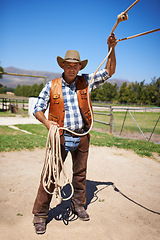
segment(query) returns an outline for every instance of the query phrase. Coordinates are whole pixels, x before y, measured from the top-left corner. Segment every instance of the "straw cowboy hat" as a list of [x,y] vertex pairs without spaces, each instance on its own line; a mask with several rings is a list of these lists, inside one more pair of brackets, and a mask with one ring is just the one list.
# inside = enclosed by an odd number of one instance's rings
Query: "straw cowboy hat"
[[79,52],[74,50],[68,50],[66,53],[65,57],[64,59],[59,56],[57,56],[57,61],[60,67],[63,69],[63,65],[64,61],[71,62],[79,62],[81,65],[81,70],[84,69],[88,62],[88,60],[85,60],[81,61],[80,58]]

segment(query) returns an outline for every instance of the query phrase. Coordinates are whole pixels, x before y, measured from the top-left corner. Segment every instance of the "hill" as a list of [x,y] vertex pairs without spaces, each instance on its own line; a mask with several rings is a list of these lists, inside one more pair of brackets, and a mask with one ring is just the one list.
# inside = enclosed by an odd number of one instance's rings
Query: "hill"
[[[34,83],[40,84],[44,82],[43,78],[26,77],[20,76],[13,76],[3,75],[2,79],[0,79],[0,83],[5,86],[10,87],[11,87],[15,88],[18,84],[23,85],[31,85],[36,84]],[[46,76],[46,81],[48,82],[53,79],[56,78],[58,78],[61,74],[62,73],[57,73],[44,71],[26,70],[13,67],[6,67],[8,68],[4,68],[4,71],[8,73],[26,74],[30,75],[45,76]]]
[[[44,81],[43,78],[26,77],[20,76],[13,76],[3,75],[2,79],[0,79],[0,83],[4,86],[15,88],[18,84],[23,85],[32,85],[36,83],[39,84],[43,82]],[[61,73],[50,72],[46,71],[26,70],[13,67],[6,67],[8,68],[4,68],[4,71],[8,73],[26,74],[30,75],[45,76],[46,76],[46,82],[52,81],[51,80],[59,77],[60,75],[61,77]],[[113,84],[117,83],[118,87],[120,88],[120,86],[124,83],[122,82],[126,82],[130,83],[126,80],[127,81],[112,78],[107,81]]]

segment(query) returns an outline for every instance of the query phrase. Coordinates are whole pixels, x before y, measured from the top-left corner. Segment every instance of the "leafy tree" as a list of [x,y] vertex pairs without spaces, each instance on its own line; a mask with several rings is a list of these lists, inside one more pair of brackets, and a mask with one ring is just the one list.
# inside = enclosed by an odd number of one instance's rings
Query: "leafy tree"
[[36,84],[29,86],[31,85],[23,85],[21,86],[18,84],[14,91],[15,95],[19,96],[34,97],[38,97],[39,94],[43,87],[43,84],[38,85]]
[[[4,70],[0,65],[0,72],[4,72]],[[2,78],[2,74],[0,74],[0,78]]]
[[106,83],[102,85],[102,88],[104,92],[105,101],[110,101],[110,102],[114,100],[117,96],[118,92],[118,88],[117,84],[114,84],[114,85],[110,83],[106,82]]
[[156,90],[157,94],[156,95],[156,106],[160,107],[160,78],[158,78],[156,82]]
[[128,92],[127,82],[124,82],[121,86],[119,92],[119,99],[120,103],[127,103],[128,102],[129,90]]
[[114,84],[114,85],[110,83],[106,82],[106,83],[92,91],[91,95],[91,99],[93,100],[100,101],[110,101],[110,102],[117,98],[118,94],[118,88],[117,84]]
[[15,89],[14,94],[18,96],[22,96],[22,94],[21,85],[20,87],[19,83]]
[[156,80],[155,76],[152,80],[152,81],[149,86],[149,96],[151,103],[156,105],[159,106],[160,106],[160,78],[159,78]]

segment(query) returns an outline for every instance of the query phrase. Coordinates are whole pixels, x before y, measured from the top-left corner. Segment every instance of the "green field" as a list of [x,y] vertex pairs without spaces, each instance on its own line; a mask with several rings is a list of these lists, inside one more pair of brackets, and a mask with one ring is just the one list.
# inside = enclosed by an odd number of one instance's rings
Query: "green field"
[[[21,129],[26,130],[33,134],[28,134],[12,129],[7,126],[0,126],[0,151],[19,151],[23,149],[32,150],[36,148],[45,148],[46,144],[47,136],[48,132],[45,126],[41,124],[28,124],[24,125],[15,125]],[[115,137],[106,133],[101,133],[94,131],[90,131],[91,137],[91,145],[100,146],[105,146],[110,147],[115,146],[118,148],[130,149],[134,150],[137,154],[148,156],[152,156],[152,153],[155,152],[160,155],[160,148],[159,144],[155,144],[150,142],[145,141],[135,140],[126,139]]]
[[[125,112],[113,112],[114,124],[115,133],[116,132],[120,132],[124,121],[125,115],[126,115],[125,123],[124,124],[123,131],[138,132],[139,132],[139,130],[136,124],[137,122],[138,125],[144,133],[148,132],[151,133],[159,117],[160,113],[158,112],[131,112],[131,113],[134,118],[136,122],[136,123],[134,121],[130,114]],[[105,122],[110,122],[110,117],[105,115],[100,115],[94,114],[94,119],[99,120]],[[109,126],[108,126],[104,124],[96,123],[95,121],[94,126],[98,128],[102,128],[109,131]],[[160,135],[160,121],[159,121],[155,129],[154,133]],[[106,111],[105,111],[102,113],[110,113]]]

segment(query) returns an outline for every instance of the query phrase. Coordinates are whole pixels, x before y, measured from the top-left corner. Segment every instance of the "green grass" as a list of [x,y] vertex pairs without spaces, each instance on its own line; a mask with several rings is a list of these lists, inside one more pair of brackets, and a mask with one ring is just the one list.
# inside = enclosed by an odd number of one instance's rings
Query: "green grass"
[[14,130],[6,126],[0,126],[0,151],[18,151],[24,149],[32,150],[36,148],[44,148],[46,145],[47,133],[47,129],[42,125],[27,124],[29,125],[15,125],[17,126],[21,129],[26,130],[34,134],[31,135],[27,134],[20,131]]
[[9,111],[0,111],[0,117],[15,117],[17,115],[15,114],[14,114]]
[[0,117],[16,117],[17,115],[21,115],[21,117],[28,117],[28,110],[25,109],[25,110],[19,108],[17,113],[11,113],[11,111],[0,111]]
[[150,142],[138,140],[125,139],[123,138],[115,137],[111,135],[104,133],[100,133],[95,131],[91,131],[91,144],[97,146],[105,146],[110,147],[114,146],[118,148],[124,148],[122,149],[132,150],[136,153],[143,156],[152,156],[152,153],[155,152],[159,154],[160,156],[160,145]]
[[[36,148],[45,148],[46,144],[47,136],[48,132],[45,126],[41,124],[28,124],[24,125],[15,125],[21,129],[26,130],[32,133],[32,135],[24,133],[20,131],[14,130],[10,128],[7,126],[0,126],[0,151],[18,151],[23,149],[32,150]],[[122,148],[130,150],[134,150],[137,154],[147,156],[151,156],[154,151],[160,155],[160,146],[151,142],[144,141],[138,140],[134,140],[126,139],[115,137],[106,133],[100,133],[95,131],[91,131],[91,145],[100,146],[105,146],[110,147],[114,146],[118,148]]]
[[15,125],[20,129],[25,130],[32,133],[33,134],[37,135],[38,137],[38,135],[42,137],[46,137],[47,138],[48,131],[47,130],[45,126],[41,124],[17,124],[19,125]]

